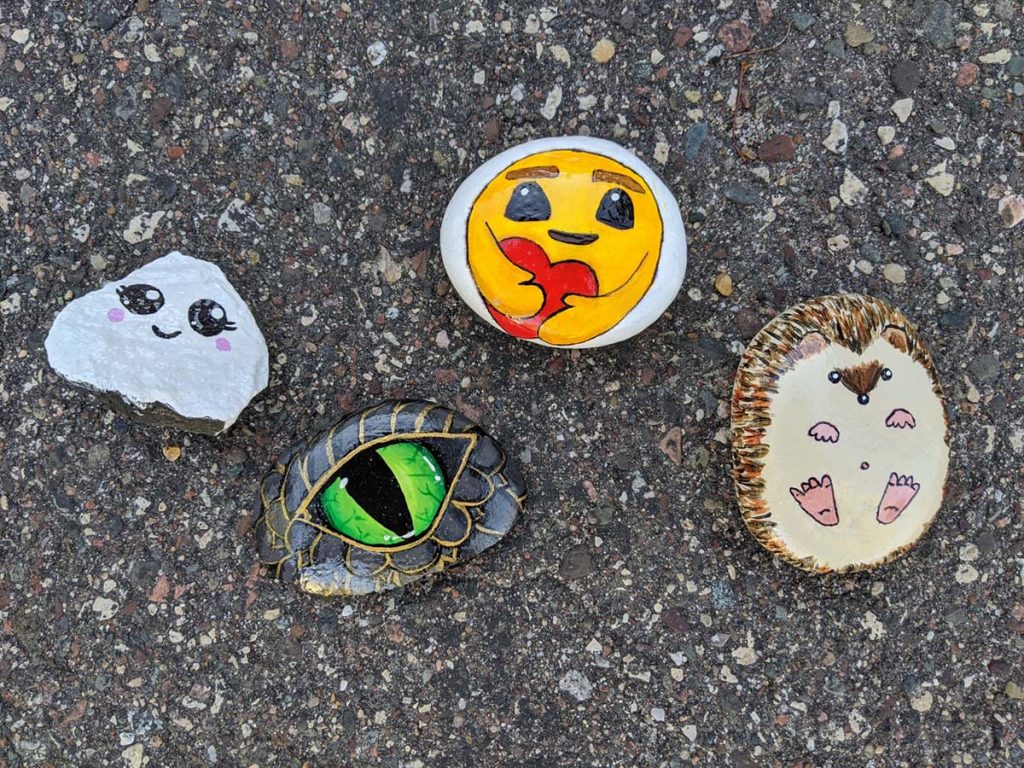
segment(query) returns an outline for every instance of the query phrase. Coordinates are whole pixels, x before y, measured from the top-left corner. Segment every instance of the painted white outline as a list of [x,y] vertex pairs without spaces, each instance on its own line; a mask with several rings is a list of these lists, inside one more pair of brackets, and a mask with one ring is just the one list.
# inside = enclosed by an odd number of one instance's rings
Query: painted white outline
[[[488,183],[505,168],[530,155],[553,150],[580,150],[605,156],[627,167],[645,180],[653,194],[662,218],[663,232],[660,259],[653,283],[638,304],[617,324],[606,332],[587,341],[568,345],[551,345],[539,339],[525,339],[538,345],[555,348],[588,348],[604,346],[628,339],[644,330],[662,315],[675,299],[684,279],[687,262],[686,234],[677,200],[660,178],[648,165],[630,151],[611,141],[586,136],[567,136],[539,139],[515,146],[486,161],[465,179],[453,196],[445,212],[440,231],[442,259],[449,279],[467,305],[492,326],[505,333],[489,313],[469,268],[466,238],[468,220],[472,205]],[[651,317],[646,321],[640,320],[645,316]]]

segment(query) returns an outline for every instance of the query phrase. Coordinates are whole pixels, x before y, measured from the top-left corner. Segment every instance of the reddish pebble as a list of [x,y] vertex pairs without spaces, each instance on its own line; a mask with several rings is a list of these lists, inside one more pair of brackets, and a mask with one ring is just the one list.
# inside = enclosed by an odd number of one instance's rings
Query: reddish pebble
[[169,158],[173,160],[177,160],[184,156],[185,152],[184,147],[180,146],[173,146],[168,148],[167,153]]
[[693,38],[694,33],[691,27],[682,25],[675,29],[673,36],[673,43],[675,47],[683,47]]
[[120,59],[115,62],[115,67],[120,73],[124,73],[128,71],[130,64],[129,60],[125,59]]
[[719,39],[730,53],[737,53],[742,52],[748,49],[753,39],[753,32],[745,22],[736,20],[725,24],[719,29],[718,36]]
[[956,84],[960,87],[968,87],[974,84],[979,74],[979,66],[971,62],[965,62],[960,66],[956,80]]
[[765,162],[783,162],[793,160],[795,155],[795,145],[793,140],[790,136],[783,134],[777,134],[770,137],[759,146],[757,154],[759,159]]
[[288,60],[294,60],[299,54],[300,50],[298,44],[293,41],[285,39],[280,42],[280,49],[281,55]]

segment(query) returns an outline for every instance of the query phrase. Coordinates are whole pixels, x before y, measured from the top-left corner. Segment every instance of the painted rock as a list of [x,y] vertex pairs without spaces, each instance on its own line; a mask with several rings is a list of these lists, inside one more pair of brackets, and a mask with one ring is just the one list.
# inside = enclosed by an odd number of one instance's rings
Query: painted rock
[[268,350],[259,328],[247,306],[216,265],[174,251],[68,304],[58,315],[44,343],[51,367],[69,381],[101,394],[110,405],[141,421],[215,435],[229,428],[253,397],[268,385]]
[[927,530],[942,504],[949,460],[949,432],[940,385],[928,349],[906,316],[878,299],[850,294],[820,297],[792,307],[775,318],[756,335],[744,353],[735,380],[732,403],[732,439],[735,480],[740,508],[748,529],[769,550],[799,567],[823,573],[853,571],[884,564],[909,550]]
[[480,317],[514,337],[556,347],[596,347],[628,339],[655,321],[673,301],[682,283],[686,265],[686,237],[679,208],[671,192],[645,163],[613,142],[587,137],[544,138],[514,147],[484,163],[463,182],[447,208],[441,227],[441,249],[446,272],[462,298]]
[[501,540],[515,522],[526,494],[525,482],[496,441],[459,413],[426,401],[390,401],[347,416],[315,439],[292,446],[263,480],[259,492],[256,532],[260,558],[283,581],[297,580],[304,591],[322,595],[361,594],[398,587],[474,556]]

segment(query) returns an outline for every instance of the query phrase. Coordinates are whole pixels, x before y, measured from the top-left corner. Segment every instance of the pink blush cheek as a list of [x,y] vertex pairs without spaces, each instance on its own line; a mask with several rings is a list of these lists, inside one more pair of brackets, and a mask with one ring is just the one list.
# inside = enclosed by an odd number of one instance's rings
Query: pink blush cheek
[[222,338],[218,338],[215,342],[215,345],[217,349],[223,352],[227,352],[231,350],[230,342],[226,339]]
[[113,308],[107,311],[107,316],[108,320],[115,323],[120,322],[124,320],[125,314],[123,310],[119,308]]

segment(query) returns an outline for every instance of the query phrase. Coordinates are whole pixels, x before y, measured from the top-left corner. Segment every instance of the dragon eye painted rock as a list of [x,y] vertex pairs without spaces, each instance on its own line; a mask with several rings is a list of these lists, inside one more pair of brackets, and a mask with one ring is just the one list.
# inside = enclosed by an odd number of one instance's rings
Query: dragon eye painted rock
[[747,527],[765,548],[799,567],[821,573],[854,571],[881,565],[908,551],[927,530],[943,502],[949,457],[949,431],[940,385],[929,351],[906,316],[885,303],[872,297],[851,294],[820,297],[795,306],[776,317],[753,338],[743,356],[735,380],[732,405],[732,439],[735,481],[740,507]]
[[362,594],[394,588],[472,557],[497,542],[512,527],[526,497],[525,483],[500,446],[477,425],[452,410],[424,401],[392,401],[349,415],[315,439],[292,446],[262,482],[258,501],[261,512],[256,528],[260,558],[279,579],[297,580],[304,591],[322,595]]
[[444,265],[457,292],[478,315],[507,334],[549,347],[597,347],[630,338],[655,321],[673,301],[682,283],[686,266],[686,237],[678,205],[669,189],[645,163],[618,144],[600,139],[579,136],[542,139],[511,148],[483,164],[462,183],[447,208],[439,235]]

